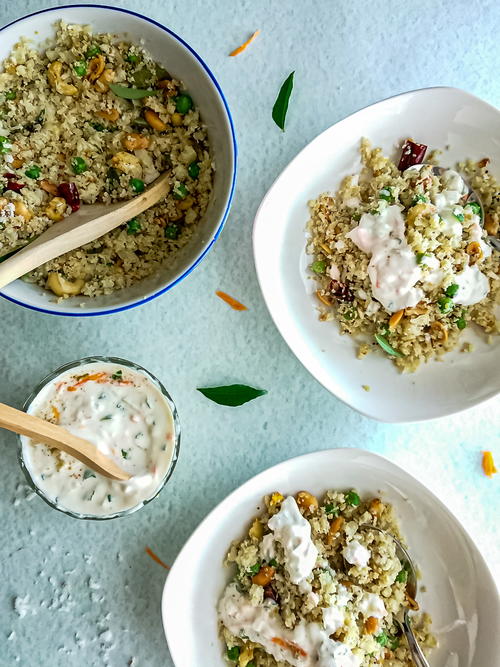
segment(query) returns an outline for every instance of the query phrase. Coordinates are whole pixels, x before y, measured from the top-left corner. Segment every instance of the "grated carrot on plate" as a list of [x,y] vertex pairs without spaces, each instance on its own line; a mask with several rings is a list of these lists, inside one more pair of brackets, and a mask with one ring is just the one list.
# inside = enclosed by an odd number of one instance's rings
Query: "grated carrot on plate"
[[484,472],[486,476],[491,478],[494,474],[498,472],[495,466],[492,454],[490,451],[483,451],[482,462],[482,467]]
[[231,56],[236,56],[243,52],[250,44],[260,33],[260,30],[256,30],[251,36],[251,37],[240,46],[238,47],[229,54]]
[[235,310],[240,311],[248,310],[246,306],[241,303],[224,292],[220,291],[216,291],[216,295],[224,301],[229,305]]
[[272,642],[278,645],[291,651],[296,655],[299,655],[303,657],[307,657],[307,652],[302,648],[298,645],[291,641],[286,640],[279,637],[273,637]]
[[170,567],[166,564],[148,547],[146,547],[145,550],[148,555],[156,562],[169,571]]

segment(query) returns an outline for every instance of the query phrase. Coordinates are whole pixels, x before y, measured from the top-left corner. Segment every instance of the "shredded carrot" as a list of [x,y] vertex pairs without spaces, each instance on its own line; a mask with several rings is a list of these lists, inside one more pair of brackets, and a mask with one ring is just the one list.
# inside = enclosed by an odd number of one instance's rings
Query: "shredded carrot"
[[86,382],[91,381],[102,382],[106,377],[107,379],[107,374],[103,372],[95,373],[96,374],[87,375],[82,378],[73,385],[68,387],[66,391],[76,391],[77,388]]
[[53,416],[57,421],[58,423],[60,418],[60,413],[57,407],[53,405],[52,404],[51,408]]
[[297,654],[303,657],[307,657],[307,652],[299,646],[293,642],[277,637],[273,637],[272,642],[278,645],[291,651],[295,654]]
[[166,564],[148,547],[146,547],[145,550],[148,555],[156,562],[166,569],[170,571],[170,567]]
[[251,36],[251,37],[240,46],[231,52],[229,55],[234,57],[238,55],[244,51],[256,37],[260,34],[260,30],[256,30]]
[[216,295],[228,304],[232,308],[235,310],[240,311],[248,310],[246,306],[241,303],[227,294],[221,291],[216,291]]
[[482,467],[485,475],[491,478],[494,474],[498,472],[495,466],[492,454],[490,451],[483,451],[482,462]]

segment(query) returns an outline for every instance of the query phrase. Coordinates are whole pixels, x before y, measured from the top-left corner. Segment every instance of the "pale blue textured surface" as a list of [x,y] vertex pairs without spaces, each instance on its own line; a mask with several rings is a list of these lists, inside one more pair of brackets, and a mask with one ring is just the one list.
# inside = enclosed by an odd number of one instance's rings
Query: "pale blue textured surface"
[[[104,523],[79,522],[53,511],[38,498],[29,498],[16,458],[16,437],[1,433],[0,500],[1,531],[0,666],[33,667],[124,665],[156,667],[172,665],[161,628],[160,601],[165,572],[143,552],[146,544],[170,564],[193,529],[216,503],[253,474],[293,455],[336,446],[359,446],[386,455],[428,485],[460,518],[496,573],[500,576],[500,548],[498,535],[499,479],[488,480],[480,470],[480,450],[493,449],[500,463],[498,401],[462,415],[423,425],[389,426],[363,418],[330,395],[307,374],[279,336],[265,308],[255,278],[251,250],[251,225],[259,200],[287,162],[320,131],[362,106],[406,90],[441,84],[461,87],[498,106],[500,102],[498,31],[500,8],[497,0],[443,2],[390,0],[293,2],[157,0],[153,2],[123,2],[119,5],[143,12],[181,34],[210,65],[227,96],[237,129],[240,153],[239,180],[234,204],[223,236],[203,264],[171,293],[141,308],[108,318],[77,320],[40,315],[0,300],[2,367],[0,400],[19,406],[40,377],[64,362],[90,354],[124,356],[145,366],[162,379],[178,405],[183,429],[180,460],[170,483],[155,502],[130,518]],[[240,381],[269,389],[269,395],[238,409],[218,407],[194,391],[196,386]],[[296,71],[296,83],[284,135],[272,122],[270,112],[279,86],[292,69]],[[49,5],[35,0],[0,3],[0,24]],[[226,290],[250,307],[247,313],[233,312],[213,294],[216,289]],[[226,55],[257,28],[263,30],[257,41],[238,59]],[[14,611],[14,599],[27,598],[24,617]]]

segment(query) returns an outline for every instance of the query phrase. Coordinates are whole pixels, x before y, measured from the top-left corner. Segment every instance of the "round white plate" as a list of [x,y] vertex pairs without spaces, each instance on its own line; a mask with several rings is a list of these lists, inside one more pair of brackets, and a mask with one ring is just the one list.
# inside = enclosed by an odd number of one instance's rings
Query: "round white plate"
[[497,667],[500,654],[500,601],[494,581],[483,559],[470,538],[450,511],[425,487],[407,473],[384,458],[359,449],[335,449],[310,454],[292,459],[260,473],[231,494],[209,514],[190,538],[178,556],[168,576],[162,599],[163,622],[170,651],[176,667],[206,665],[223,667],[222,644],[218,637],[216,606],[231,573],[222,564],[231,541],[242,537],[262,504],[263,496],[276,490],[284,494],[293,494],[303,489],[319,495],[327,490],[356,488],[363,494],[377,494],[394,505],[411,552],[421,571],[427,592],[418,595],[421,606],[433,616],[433,628],[441,645],[432,652],[431,667]]
[[[361,137],[365,136],[391,156],[397,158],[401,141],[408,137],[442,151],[441,164],[450,165],[467,157],[478,159],[487,156],[491,158],[491,171],[500,173],[500,111],[462,90],[450,88],[432,88],[406,93],[372,105],[339,122],[314,139],[286,168],[269,190],[256,215],[253,235],[254,255],[258,279],[268,308],[281,334],[296,356],[318,381],[344,402],[367,416],[387,422],[408,422],[436,418],[463,410],[491,398],[500,392],[500,338],[491,346],[470,328],[464,332],[463,340],[473,341],[475,349],[471,354],[454,351],[445,356],[443,362],[431,361],[413,374],[401,374],[383,354],[370,354],[361,361],[356,358],[356,344],[349,336],[340,336],[335,322],[319,322],[315,281],[309,277],[307,267],[311,259],[305,252],[308,211],[307,202],[323,192],[336,190],[343,178],[359,169],[359,146]],[[370,387],[369,393],[362,389],[363,384]]]

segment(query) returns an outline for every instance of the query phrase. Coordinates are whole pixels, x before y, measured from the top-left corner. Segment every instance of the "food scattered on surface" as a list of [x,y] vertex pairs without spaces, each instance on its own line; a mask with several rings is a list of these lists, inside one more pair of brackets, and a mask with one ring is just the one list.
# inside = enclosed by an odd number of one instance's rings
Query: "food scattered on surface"
[[[407,572],[397,557],[395,543],[390,537],[370,528],[375,525],[402,540],[392,506],[378,498],[362,498],[355,490],[340,492],[331,490],[320,500],[306,490],[287,498],[277,492],[265,498],[266,511],[255,517],[245,538],[232,544],[226,558],[226,565],[237,567],[234,578],[225,589],[218,606],[221,634],[226,645],[226,660],[239,666],[243,655],[253,667],[374,667],[382,663],[396,667],[410,667],[412,662],[406,642],[393,619],[409,605],[406,587]],[[412,627],[420,644],[426,652],[437,644],[430,630],[430,617],[424,613],[412,616]]]
[[[308,252],[313,256],[310,269],[319,286],[317,294],[321,320],[336,320],[341,333],[353,336],[359,344],[358,359],[378,348],[382,349],[401,371],[415,371],[421,362],[442,355],[458,345],[461,333],[471,323],[478,325],[487,336],[500,333],[500,324],[495,315],[495,309],[500,299],[500,255],[491,251],[483,226],[481,206],[470,198],[469,189],[459,172],[448,168],[437,173],[431,165],[421,165],[427,147],[409,140],[404,144],[399,168],[377,148],[373,149],[367,139],[361,141],[362,168],[359,174],[348,176],[335,194],[324,193],[310,203]],[[500,219],[500,187],[486,168],[487,164],[468,161],[457,167],[482,200],[485,218],[497,226]]]
[[229,305],[235,310],[240,311],[248,310],[246,306],[229,295],[224,292],[220,291],[216,291],[216,295],[224,301]]
[[491,478],[494,474],[499,471],[496,469],[492,453],[489,451],[483,451],[482,456],[482,467],[485,475]]
[[234,57],[238,55],[244,51],[254,40],[260,33],[259,29],[252,34],[248,40],[247,40],[241,45],[232,51],[229,55]]
[[283,132],[285,129],[285,123],[290,97],[293,89],[294,79],[294,72],[292,72],[283,83],[279,92],[272,111],[272,117],[275,122]]
[[156,562],[164,568],[168,570],[170,570],[170,566],[169,566],[162,561],[149,547],[145,547],[145,552]]
[[112,34],[93,34],[89,26],[71,25],[58,22],[55,36],[38,52],[28,39],[22,39],[4,62],[0,78],[0,257],[4,257],[28,243],[53,224],[62,220],[82,204],[109,203],[130,199],[140,193],[164,171],[170,174],[171,190],[167,197],[135,219],[135,225],[125,224],[94,241],[49,262],[29,273],[24,279],[53,291],[60,300],[75,295],[94,296],[104,294],[129,286],[161,269],[189,239],[204,213],[211,197],[213,172],[206,130],[191,96],[144,48]]
[[197,388],[202,394],[211,400],[221,405],[236,407],[263,395],[268,394],[267,390],[258,389],[245,385],[237,384],[215,387]]
[[28,412],[67,429],[72,433],[93,443],[104,454],[111,457],[132,477],[125,482],[114,481],[99,474],[64,452],[23,437],[22,454],[24,463],[35,485],[51,503],[64,510],[83,515],[104,516],[139,508],[158,493],[171,466],[175,451],[175,428],[171,409],[158,387],[142,372],[107,362],[92,362],[65,371],[45,386],[29,406]]

